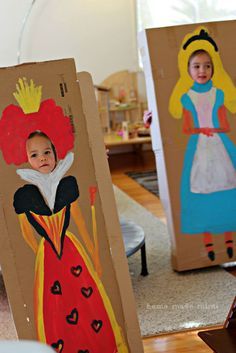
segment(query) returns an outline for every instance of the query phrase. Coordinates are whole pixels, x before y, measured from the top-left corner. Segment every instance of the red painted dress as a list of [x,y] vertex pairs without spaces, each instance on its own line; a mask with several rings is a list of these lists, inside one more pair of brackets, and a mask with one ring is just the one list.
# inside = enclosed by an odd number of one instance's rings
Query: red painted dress
[[123,339],[120,328],[117,322],[109,299],[88,255],[83,246],[75,236],[67,230],[69,224],[71,203],[77,200],[79,193],[75,177],[70,176],[61,179],[57,187],[53,211],[49,208],[37,186],[28,184],[16,191],[14,199],[14,206],[17,214],[26,214],[25,221],[30,223],[42,238],[37,251],[35,272],[34,299],[36,327],[39,340],[52,346],[59,353],[127,353],[128,351]]

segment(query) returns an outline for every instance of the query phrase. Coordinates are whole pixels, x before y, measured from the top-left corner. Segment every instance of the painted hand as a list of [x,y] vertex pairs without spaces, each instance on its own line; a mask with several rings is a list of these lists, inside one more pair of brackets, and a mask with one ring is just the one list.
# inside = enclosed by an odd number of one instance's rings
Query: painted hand
[[209,137],[215,135],[213,133],[213,129],[208,127],[204,127],[206,128],[200,128],[200,133],[202,133],[207,136]]

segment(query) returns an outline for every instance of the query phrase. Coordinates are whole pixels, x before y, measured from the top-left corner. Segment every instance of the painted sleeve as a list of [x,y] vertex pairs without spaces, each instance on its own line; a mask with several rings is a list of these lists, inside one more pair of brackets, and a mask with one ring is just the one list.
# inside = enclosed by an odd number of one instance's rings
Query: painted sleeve
[[15,192],[13,204],[16,213],[19,214],[25,213],[30,210],[32,202],[32,196],[34,199],[34,190],[31,189],[31,185],[26,185],[20,188]]
[[187,110],[191,111],[192,103],[190,97],[186,94],[184,94],[181,98],[181,103],[184,109],[185,108]]
[[217,89],[216,94],[216,102],[217,108],[218,108],[223,105],[224,105],[224,93],[221,89]]
[[58,186],[57,194],[55,203],[55,207],[54,211],[56,212],[63,208],[66,205],[68,205],[72,203],[79,198],[79,188],[75,177],[73,176],[67,176],[61,180]]
[[32,211],[38,214],[49,215],[51,214],[50,210],[47,206],[45,202],[42,202],[43,200],[42,196],[39,190],[35,185],[27,184],[17,190],[14,196],[14,198],[13,205],[17,214],[28,213],[26,212]]

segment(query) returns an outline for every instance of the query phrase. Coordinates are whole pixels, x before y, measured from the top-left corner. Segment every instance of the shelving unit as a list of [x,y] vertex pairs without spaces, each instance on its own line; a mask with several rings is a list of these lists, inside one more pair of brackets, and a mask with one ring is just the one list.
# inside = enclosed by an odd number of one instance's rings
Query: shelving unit
[[110,89],[106,87],[98,85],[94,85],[96,98],[98,104],[98,108],[101,124],[103,133],[105,134],[109,134],[111,132],[110,125],[109,105],[109,93]]
[[150,136],[146,137],[136,137],[127,139],[123,139],[123,138],[113,133],[114,134],[108,134],[104,136],[104,140],[106,147],[111,148],[118,146],[125,145],[141,145],[151,143],[151,138]]
[[[146,106],[146,102],[140,102],[137,85],[137,73],[125,70],[115,73],[110,76],[99,85],[95,86],[95,89],[98,103],[98,107],[102,128],[104,135],[104,141],[107,147],[111,147],[132,144],[136,146],[151,142],[151,138],[147,130],[147,136],[141,137],[138,136],[138,126],[143,128],[143,107]],[[125,121],[128,124],[124,124]]]
[[118,114],[122,113],[125,121],[133,123],[136,122],[140,122],[141,111],[140,104],[136,103],[124,103],[117,106],[113,107],[109,109],[111,122],[111,126],[112,130],[115,130],[116,126],[116,119]]

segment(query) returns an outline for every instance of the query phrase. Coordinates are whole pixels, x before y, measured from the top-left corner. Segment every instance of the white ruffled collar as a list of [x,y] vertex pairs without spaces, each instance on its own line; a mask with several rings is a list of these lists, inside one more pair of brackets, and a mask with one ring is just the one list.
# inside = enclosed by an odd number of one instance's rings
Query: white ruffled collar
[[69,152],[64,159],[59,161],[56,167],[52,172],[48,174],[44,174],[34,170],[30,169],[17,169],[16,172],[22,179],[35,185],[39,188],[41,192],[48,204],[49,208],[53,211],[55,200],[56,195],[57,187],[60,181],[72,165],[74,158],[74,152]]

